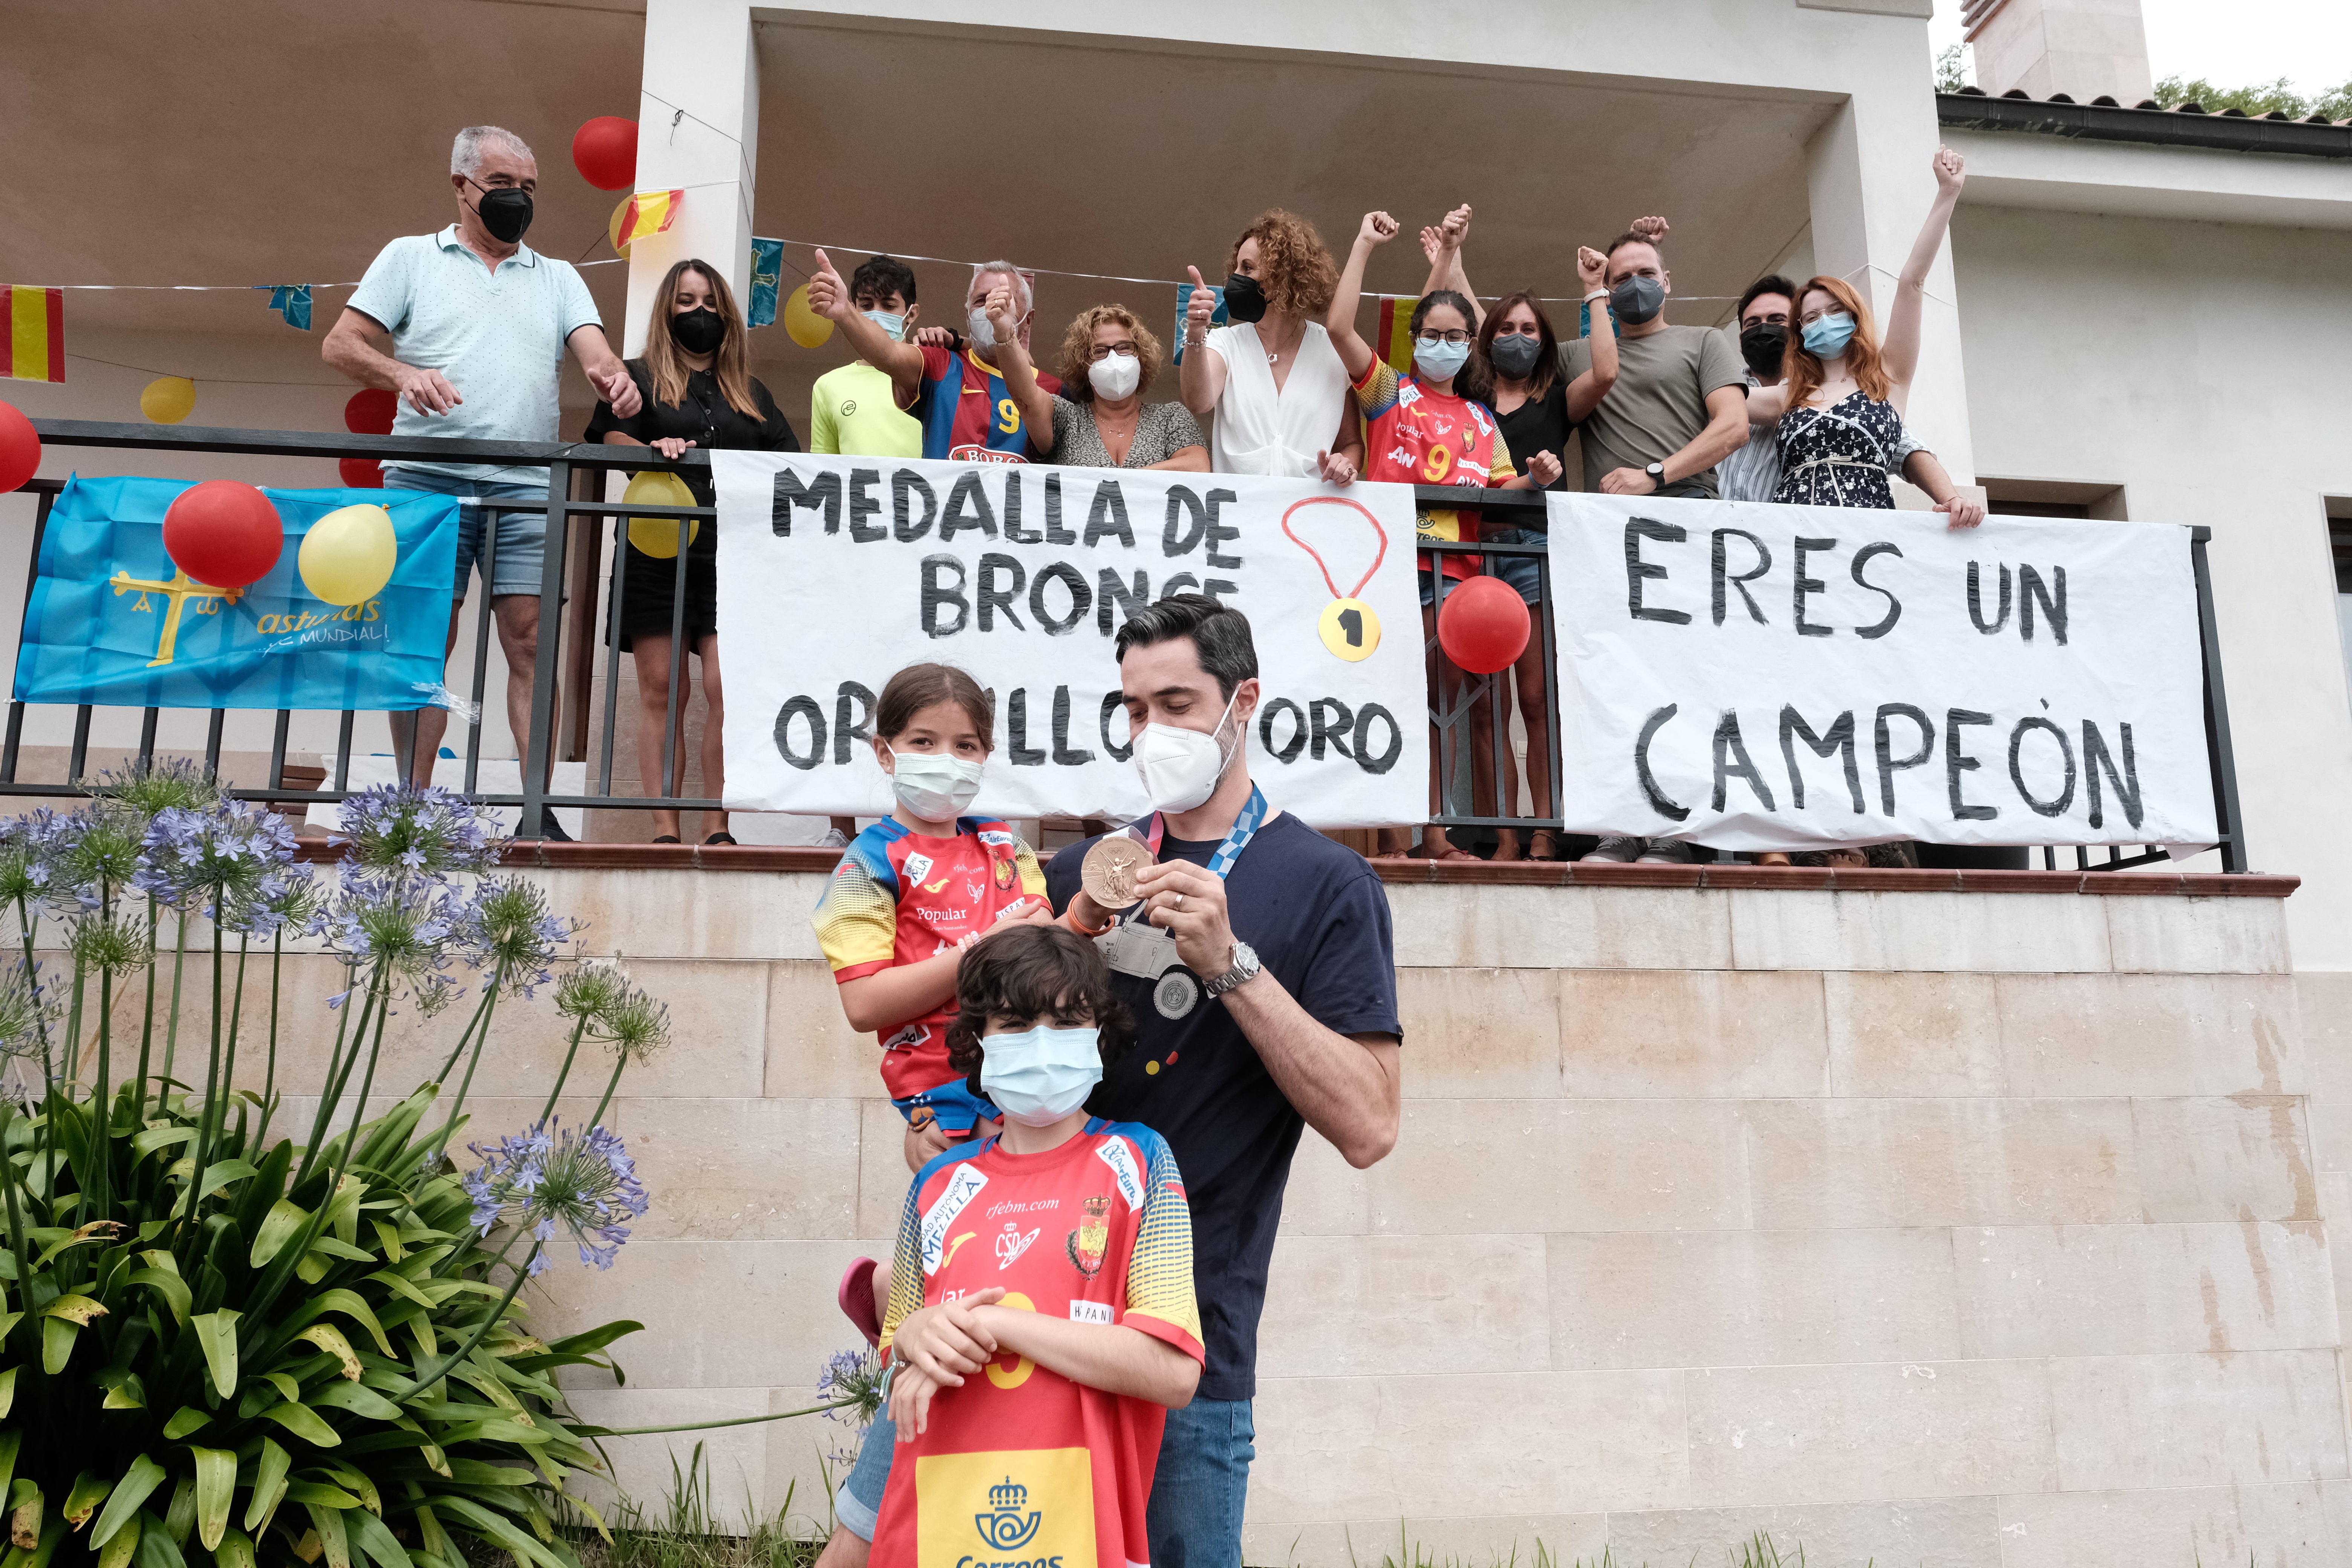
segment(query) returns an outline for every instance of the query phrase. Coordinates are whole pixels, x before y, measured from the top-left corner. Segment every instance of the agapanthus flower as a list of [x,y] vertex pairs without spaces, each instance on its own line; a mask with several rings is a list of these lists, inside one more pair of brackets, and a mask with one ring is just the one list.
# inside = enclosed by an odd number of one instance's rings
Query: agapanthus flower
[[0,978],[0,1059],[25,1055],[39,1048],[61,1016],[61,1009],[44,995],[39,981],[38,963],[18,959]]
[[153,957],[152,929],[142,913],[114,911],[83,913],[73,918],[69,923],[67,945],[79,969],[85,971],[110,971],[118,976],[142,967]]
[[169,907],[209,913],[217,910],[226,929],[229,909],[268,900],[282,890],[297,846],[289,819],[239,801],[223,799],[203,808],[165,807],[153,814],[144,836],[141,866],[131,887]]
[[484,873],[496,868],[505,843],[464,795],[433,786],[400,784],[375,786],[347,797],[341,806],[341,834],[332,841],[346,846],[346,863],[362,870],[399,878],[440,878],[459,872]]
[[590,1026],[591,1033],[612,1047],[625,1061],[641,1061],[669,1044],[669,1022],[667,1005],[633,985]]
[[546,889],[525,877],[515,876],[481,882],[478,887],[456,942],[462,959],[472,967],[494,974],[503,970],[506,984],[530,997],[549,982],[558,949],[571,941],[583,923],[550,913]]
[[146,817],[116,801],[103,798],[52,822],[46,847],[47,868],[46,889],[51,901],[64,907],[93,911],[107,898],[119,895],[140,873]]
[[620,1004],[630,989],[627,973],[615,962],[601,959],[582,959],[567,968],[557,983],[555,999],[559,1013],[574,1020],[596,1020]]
[[46,806],[0,826],[0,903],[36,902],[46,899],[50,872],[50,858],[57,815]]
[[867,1347],[836,1353],[829,1359],[814,1388],[819,1398],[829,1401],[847,1399],[855,1402],[827,1412],[828,1417],[862,1429],[877,1415],[881,1402],[882,1366],[877,1352]]
[[[468,900],[461,891],[437,880],[415,881],[388,875],[369,876],[347,861],[341,868],[338,890],[322,903],[310,922],[309,934],[323,938],[327,946],[354,966],[383,964],[393,983],[414,994],[421,1005],[436,1012],[463,990],[446,979],[448,942],[467,917]],[[340,1005],[349,993],[331,999],[331,1006]]]
[[470,1224],[485,1235],[503,1220],[530,1232],[536,1243],[528,1268],[534,1276],[549,1266],[544,1246],[561,1228],[572,1237],[583,1263],[607,1269],[630,1233],[625,1222],[645,1214],[650,1203],[619,1136],[600,1126],[580,1135],[544,1121],[490,1146],[468,1145],[483,1163],[462,1179],[473,1205]]
[[85,786],[91,795],[117,802],[144,821],[167,809],[203,810],[221,798],[221,789],[215,778],[194,759],[184,757],[149,757],[126,768],[103,772],[97,782]]
[[321,908],[325,891],[315,873],[307,865],[290,864],[281,867],[266,887],[258,885],[249,892],[232,894],[223,918],[225,929],[266,941],[284,930],[299,934],[310,928]]

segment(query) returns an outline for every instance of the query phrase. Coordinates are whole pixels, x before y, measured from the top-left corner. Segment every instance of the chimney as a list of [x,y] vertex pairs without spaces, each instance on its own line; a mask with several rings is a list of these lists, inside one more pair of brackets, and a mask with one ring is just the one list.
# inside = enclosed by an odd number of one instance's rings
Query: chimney
[[1994,97],[2020,88],[2035,100],[2063,93],[2084,103],[2104,95],[2129,107],[2151,96],[2152,82],[2139,0],[1964,0],[1962,14],[1966,40],[1974,46],[1976,84]]

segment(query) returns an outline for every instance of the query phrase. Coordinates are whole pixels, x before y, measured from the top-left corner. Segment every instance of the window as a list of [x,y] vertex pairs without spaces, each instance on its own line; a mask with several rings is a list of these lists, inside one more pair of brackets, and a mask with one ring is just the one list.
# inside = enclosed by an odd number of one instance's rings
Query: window
[[2095,483],[1989,478],[1979,479],[1987,492],[1989,512],[2005,516],[2084,520],[2124,521],[2126,516],[2123,486]]
[[2352,497],[2328,497],[2326,501],[2330,543],[2334,566],[2340,634],[2346,660],[2348,683],[2352,683]]

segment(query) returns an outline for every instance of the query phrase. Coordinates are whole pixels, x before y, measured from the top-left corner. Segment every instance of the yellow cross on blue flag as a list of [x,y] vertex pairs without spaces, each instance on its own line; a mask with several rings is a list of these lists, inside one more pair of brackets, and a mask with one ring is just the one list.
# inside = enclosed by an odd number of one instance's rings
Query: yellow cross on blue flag
[[[454,496],[392,489],[265,489],[287,530],[278,563],[258,581],[234,592],[194,581],[170,559],[162,540],[164,512],[191,482],[147,478],[76,476],[56,499],[42,533],[37,577],[26,609],[13,692],[17,701],[145,707],[400,710],[416,708],[440,679],[453,592],[459,509]],[[397,559],[391,580],[375,595],[348,607],[321,601],[304,585],[298,565],[302,538],[326,514],[356,502],[383,506],[393,521]]]
[[253,285],[257,290],[267,289],[272,293],[268,308],[280,313],[287,325],[306,331],[311,327],[311,285]]

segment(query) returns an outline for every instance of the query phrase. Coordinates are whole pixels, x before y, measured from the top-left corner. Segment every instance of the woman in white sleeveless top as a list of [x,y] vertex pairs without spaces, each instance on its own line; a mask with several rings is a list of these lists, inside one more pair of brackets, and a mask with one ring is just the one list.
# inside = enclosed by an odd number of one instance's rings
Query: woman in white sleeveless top
[[1360,469],[1363,444],[1345,369],[1320,320],[1331,304],[1338,271],[1311,223],[1278,207],[1255,218],[1233,247],[1223,303],[1234,324],[1210,331],[1215,300],[1196,268],[1189,269],[1195,287],[1189,300],[1185,353],[1180,374],[1182,401],[1197,417],[1213,416],[1210,459],[1213,471],[1321,479],[1337,485],[1350,483]]

